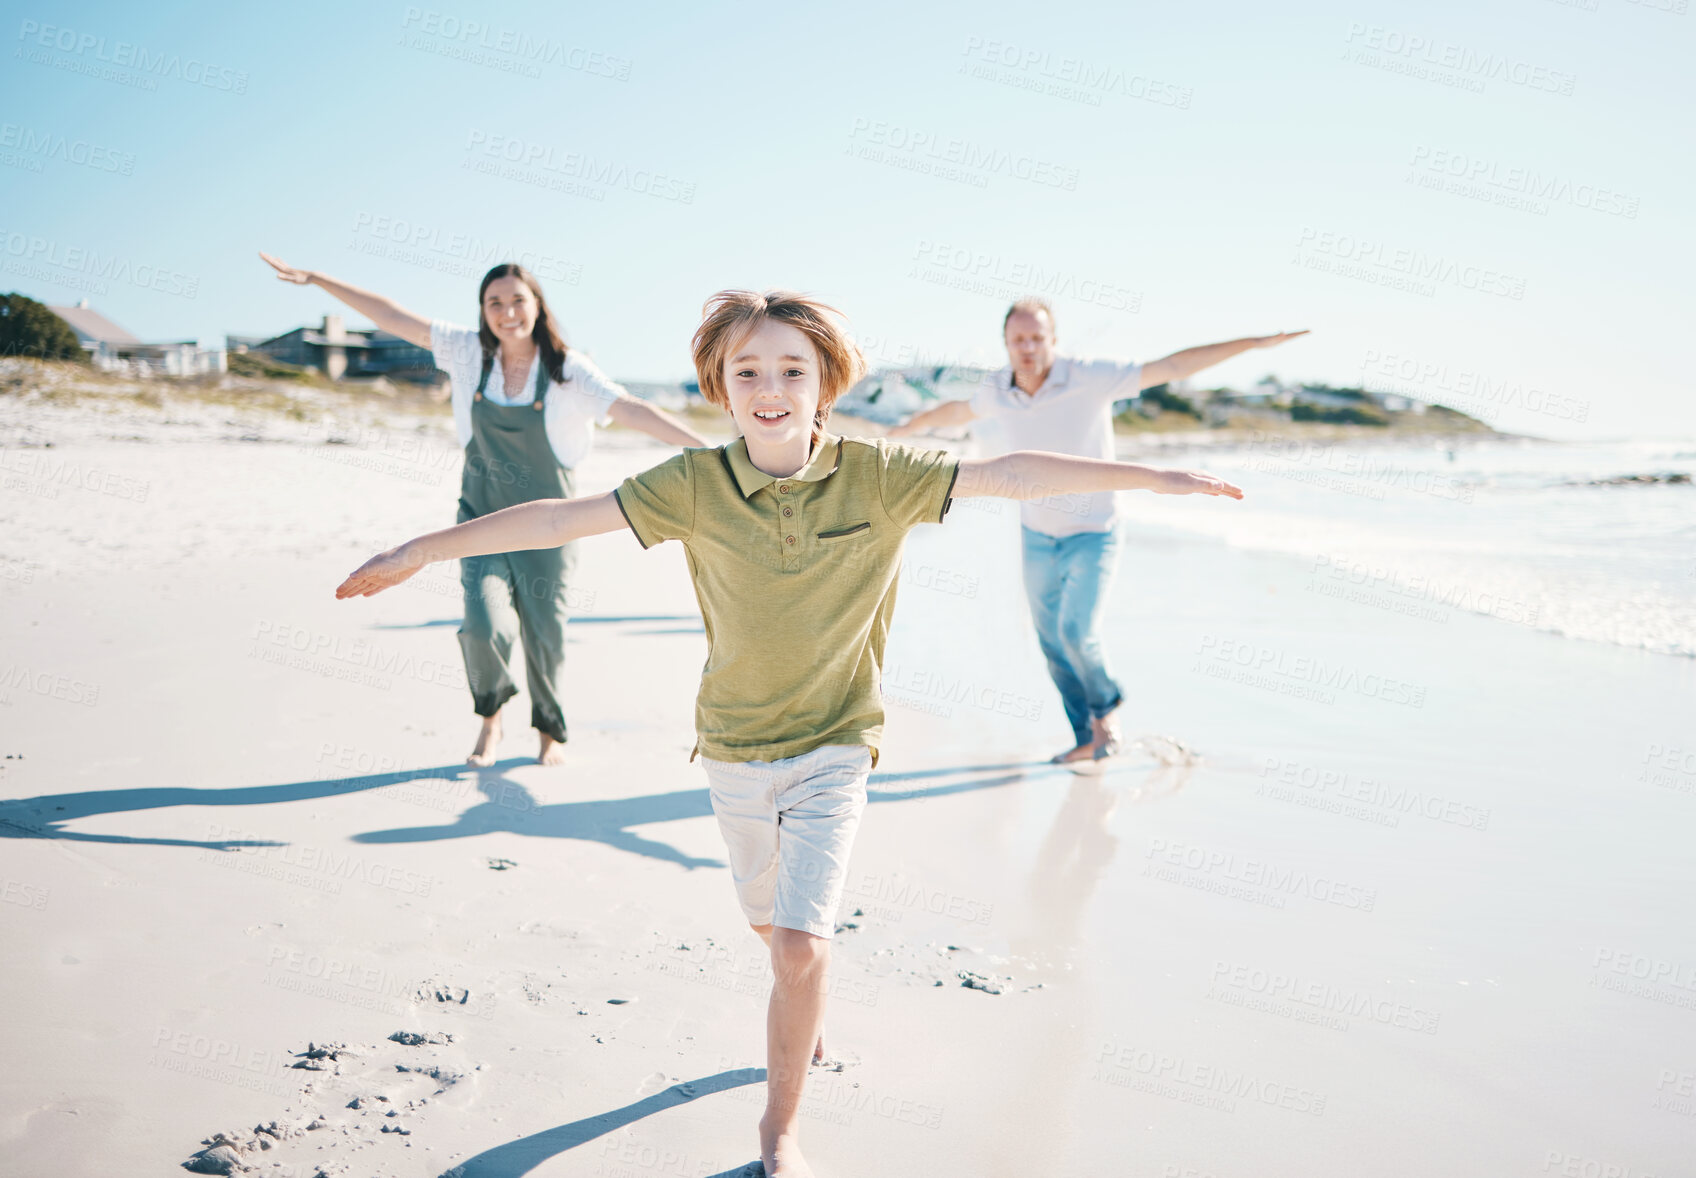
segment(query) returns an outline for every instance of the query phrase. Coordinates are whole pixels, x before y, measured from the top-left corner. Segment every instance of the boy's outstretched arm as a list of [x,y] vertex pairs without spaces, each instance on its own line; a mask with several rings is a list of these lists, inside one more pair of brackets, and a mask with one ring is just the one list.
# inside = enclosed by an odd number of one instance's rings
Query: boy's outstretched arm
[[1147,490],[1162,494],[1208,494],[1243,499],[1242,489],[1206,472],[1162,468],[1040,451],[1018,451],[994,458],[961,460],[952,494],[956,498],[991,496],[1019,499],[1036,499],[1058,494],[1085,493],[1119,490]]
[[369,596],[402,582],[431,562],[493,553],[558,547],[573,539],[620,530],[627,523],[611,491],[597,495],[571,499],[543,499],[519,504],[455,526],[419,536],[369,559],[336,589],[336,597]]

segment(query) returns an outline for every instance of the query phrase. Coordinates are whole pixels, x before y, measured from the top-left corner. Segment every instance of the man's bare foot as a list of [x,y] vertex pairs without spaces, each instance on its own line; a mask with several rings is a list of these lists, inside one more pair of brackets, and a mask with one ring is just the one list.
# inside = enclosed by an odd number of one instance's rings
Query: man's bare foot
[[1097,760],[1115,755],[1120,751],[1121,743],[1120,730],[1111,712],[1092,721],[1095,736],[1091,756]]
[[549,735],[545,733],[539,733],[540,744],[537,759],[541,765],[559,765],[565,763],[566,757],[566,751],[563,742],[556,741]]
[[502,732],[498,711],[496,714],[483,718],[481,731],[473,751],[467,758],[467,764],[480,767],[492,765],[497,758],[496,750],[501,738]]
[[1050,763],[1061,764],[1090,759],[1094,756],[1095,744],[1091,742],[1078,745],[1067,751],[1057,754],[1050,759]]
[[761,1157],[767,1178],[814,1178],[813,1172],[804,1160],[799,1146],[797,1129],[793,1126],[776,1130],[768,1130],[766,1120],[761,1121]]

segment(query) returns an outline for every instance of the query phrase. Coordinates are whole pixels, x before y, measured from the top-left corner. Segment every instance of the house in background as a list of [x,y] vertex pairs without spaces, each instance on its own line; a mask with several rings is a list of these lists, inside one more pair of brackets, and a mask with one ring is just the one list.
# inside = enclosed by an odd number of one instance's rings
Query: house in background
[[295,367],[315,369],[333,380],[388,377],[435,385],[440,379],[431,351],[379,329],[346,329],[342,315],[326,314],[319,329],[303,326],[270,338],[226,335],[226,346],[231,353],[259,353]]
[[1367,402],[1389,412],[1419,414],[1425,412],[1429,405],[1419,400],[1397,393],[1375,391],[1362,388],[1334,389],[1324,385],[1284,384],[1270,374],[1257,382],[1248,394],[1233,394],[1230,399],[1234,405],[1252,408],[1272,407],[1287,409],[1297,400],[1327,408],[1345,408]]
[[87,299],[83,299],[73,306],[47,305],[49,309],[70,327],[94,364],[103,370],[134,373],[140,375],[155,373],[183,376],[225,372],[225,353],[221,350],[200,348],[197,341],[144,342],[89,307]]

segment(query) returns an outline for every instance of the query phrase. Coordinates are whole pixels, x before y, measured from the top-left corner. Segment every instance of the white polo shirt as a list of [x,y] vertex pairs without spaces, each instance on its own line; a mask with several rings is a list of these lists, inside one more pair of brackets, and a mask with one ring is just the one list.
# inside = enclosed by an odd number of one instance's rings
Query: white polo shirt
[[[574,468],[585,460],[592,446],[594,425],[608,425],[610,406],[626,393],[622,387],[608,378],[577,349],[568,349],[564,366],[565,384],[549,380],[542,414],[549,445],[562,467]],[[481,373],[482,349],[477,330],[434,319],[431,324],[431,343],[435,366],[449,375],[454,423],[461,448],[469,444],[472,436],[472,404]],[[539,349],[521,388],[508,397],[498,353],[483,392],[486,398],[499,405],[528,405],[534,402],[537,368],[542,358]]]
[[[987,375],[968,401],[976,419],[972,429],[988,454],[996,455],[1018,450],[1037,450],[1110,460],[1115,457],[1111,407],[1114,402],[1139,395],[1142,363],[1056,356],[1046,381],[1033,397],[1016,387],[1010,365]],[[1021,521],[1027,528],[1055,537],[1112,530],[1117,518],[1117,492],[1050,495],[1041,499],[1021,500]]]

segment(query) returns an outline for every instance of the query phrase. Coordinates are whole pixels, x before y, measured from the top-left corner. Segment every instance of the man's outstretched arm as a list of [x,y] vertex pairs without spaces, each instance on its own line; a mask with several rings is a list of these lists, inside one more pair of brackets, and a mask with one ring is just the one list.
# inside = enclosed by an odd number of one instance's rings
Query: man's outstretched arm
[[1087,493],[1120,490],[1146,490],[1162,494],[1208,494],[1243,499],[1242,489],[1206,472],[1163,468],[1040,451],[1018,451],[995,458],[961,460],[951,496],[958,498],[989,496],[1017,499],[1038,499],[1058,494]]
[[1250,350],[1273,347],[1309,332],[1304,330],[1261,337],[1250,337],[1184,349],[1143,365],[1140,381],[1140,388],[1148,388],[1180,380]]

